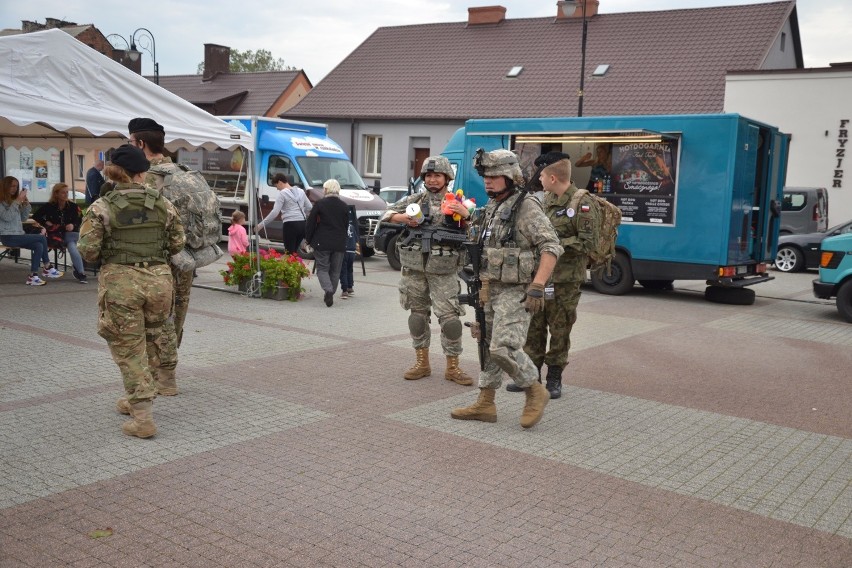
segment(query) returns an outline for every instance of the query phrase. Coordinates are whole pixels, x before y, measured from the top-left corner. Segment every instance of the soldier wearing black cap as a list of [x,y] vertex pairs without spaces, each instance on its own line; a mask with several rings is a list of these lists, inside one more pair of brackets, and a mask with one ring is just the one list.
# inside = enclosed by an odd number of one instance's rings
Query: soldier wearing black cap
[[[187,313],[193,278],[193,270],[183,271],[172,265],[174,296],[174,304],[171,309],[171,314],[164,328],[164,336],[159,343],[161,350],[153,354],[151,363],[155,368],[155,377],[158,394],[166,396],[173,396],[178,394],[175,372],[178,348],[181,342],[183,327]],[[164,127],[151,118],[140,117],[130,120],[128,124],[129,139],[130,143],[143,151],[151,166],[173,163],[170,157],[164,155],[165,145],[165,134]],[[145,177],[144,184],[149,187],[157,187],[157,175],[150,172]]]
[[153,371],[149,365],[148,352],[157,349],[172,302],[173,289],[169,258],[183,249],[185,241],[184,230],[177,210],[155,190],[142,185],[149,163],[142,151],[130,145],[124,145],[112,152],[111,160],[105,169],[106,177],[116,183],[114,190],[94,202],[88,210],[81,227],[78,248],[84,259],[92,263],[100,262],[98,333],[107,340],[113,358],[121,370],[126,396],[118,400],[119,411],[131,414],[132,420],[125,422],[122,428],[126,434],[143,438],[152,436],[157,432],[152,415],[152,402],[157,394]]
[[[576,310],[581,294],[580,286],[585,279],[589,253],[596,245],[596,235],[594,229],[598,224],[599,210],[593,199],[587,192],[579,190],[571,181],[571,162],[567,154],[560,152],[549,152],[536,159],[538,179],[546,194],[543,200],[544,211],[554,228],[564,252],[559,258],[545,290],[544,310],[534,314],[530,322],[524,349],[540,372],[543,363],[548,365],[546,387],[552,400],[561,397],[562,371],[567,364],[570,345],[570,334],[576,319]],[[515,393],[521,389],[510,383],[506,389]]]

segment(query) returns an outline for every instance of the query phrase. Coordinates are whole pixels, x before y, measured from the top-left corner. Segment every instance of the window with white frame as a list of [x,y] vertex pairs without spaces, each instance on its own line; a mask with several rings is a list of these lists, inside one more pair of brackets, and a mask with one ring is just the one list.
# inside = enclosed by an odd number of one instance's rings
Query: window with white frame
[[364,142],[365,158],[364,173],[368,176],[381,176],[382,142],[382,136],[367,135]]
[[82,155],[76,155],[76,179],[85,179],[84,156]]

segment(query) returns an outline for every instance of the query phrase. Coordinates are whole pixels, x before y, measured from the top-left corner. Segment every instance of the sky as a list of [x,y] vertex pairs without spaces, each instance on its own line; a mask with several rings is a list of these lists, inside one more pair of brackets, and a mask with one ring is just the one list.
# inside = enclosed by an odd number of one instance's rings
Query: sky
[[[11,0],[0,0],[0,28],[20,28],[22,19],[43,23],[47,17],[83,24],[94,24],[105,36],[114,33],[128,39],[140,27],[149,30],[154,38],[153,46],[161,75],[195,74],[204,57],[204,43],[213,43],[241,50],[268,50],[287,65],[304,70],[314,86],[379,27],[430,23],[466,21],[468,7],[500,4],[507,8],[506,18],[549,17],[556,15],[556,0],[481,0],[477,1],[379,0],[356,2],[349,0],[327,0],[308,2],[301,0],[150,0],[128,5],[115,2],[69,2],[65,0],[40,0],[34,4]],[[831,62],[852,62],[852,0],[798,0],[797,7],[805,67],[825,67]],[[600,0],[600,14],[762,3],[768,0]],[[143,55],[142,74],[153,75],[153,58],[147,52]],[[140,31],[136,42],[141,45],[144,32]],[[121,40],[115,40],[114,45],[123,47]]]

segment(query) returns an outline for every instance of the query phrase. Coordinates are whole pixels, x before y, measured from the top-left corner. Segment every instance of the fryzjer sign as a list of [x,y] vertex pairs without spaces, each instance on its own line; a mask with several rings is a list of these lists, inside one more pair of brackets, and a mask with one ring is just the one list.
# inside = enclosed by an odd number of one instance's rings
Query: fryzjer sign
[[674,224],[674,218],[677,141],[655,143],[642,143],[612,144],[611,192],[605,195],[608,200],[620,208],[625,222],[664,224]]

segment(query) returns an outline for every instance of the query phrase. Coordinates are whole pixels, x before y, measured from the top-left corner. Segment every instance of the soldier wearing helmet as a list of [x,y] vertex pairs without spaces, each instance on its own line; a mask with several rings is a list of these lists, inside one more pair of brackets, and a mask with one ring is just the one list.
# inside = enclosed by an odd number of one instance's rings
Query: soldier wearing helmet
[[482,251],[479,277],[483,283],[479,298],[485,306],[486,334],[489,345],[488,358],[478,381],[479,397],[471,406],[454,409],[450,415],[456,419],[496,422],[495,394],[505,372],[526,394],[526,402],[520,421],[522,427],[529,428],[539,422],[551,395],[538,380],[538,370],[530,358],[523,350],[531,317],[544,308],[544,289],[563,250],[554,229],[537,200],[524,198],[525,194],[521,187],[524,181],[517,157],[513,152],[503,149],[486,152],[480,149],[474,160],[474,166],[484,179],[485,189],[490,198],[475,225]]
[[[454,172],[449,161],[444,156],[430,156],[424,162],[421,171],[426,191],[409,196],[389,206],[381,221],[405,224],[406,228],[396,243],[401,264],[400,305],[410,312],[408,323],[416,358],[415,363],[403,375],[406,380],[417,380],[432,374],[429,358],[431,338],[431,314],[435,314],[440,328],[441,346],[446,358],[445,379],[461,385],[471,385],[474,380],[459,367],[459,356],[462,351],[462,325],[459,318],[464,312],[458,301],[460,286],[457,274],[462,262],[460,246],[432,242],[430,250],[422,250],[421,239],[413,238],[404,247],[401,243],[411,232],[439,226],[446,231],[441,205],[450,183],[454,178]],[[447,206],[462,219],[457,224],[457,231],[464,233],[470,213],[462,204],[454,201]],[[421,215],[412,215],[406,212],[413,204],[419,208]]]

